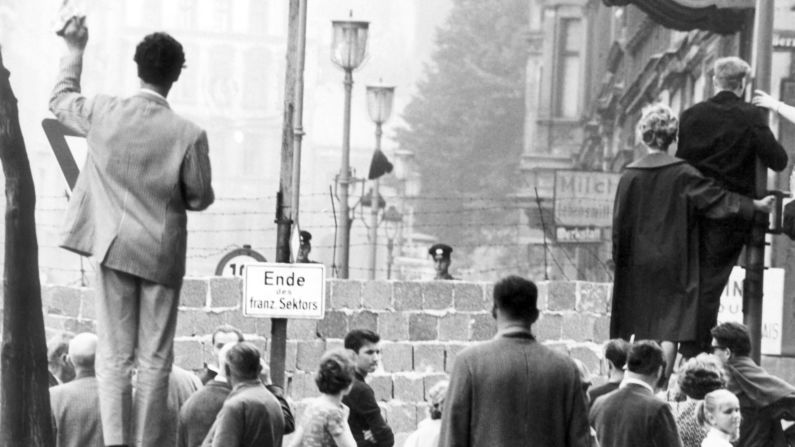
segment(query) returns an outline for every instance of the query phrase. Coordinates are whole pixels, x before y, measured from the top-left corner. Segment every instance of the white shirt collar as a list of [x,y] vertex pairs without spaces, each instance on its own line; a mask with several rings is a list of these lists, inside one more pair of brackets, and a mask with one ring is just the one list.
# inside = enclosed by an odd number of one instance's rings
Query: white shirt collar
[[140,88],[140,92],[143,92],[154,96],[162,99],[167,102],[167,100],[164,96],[157,92],[151,89],[145,88]]
[[619,388],[624,388],[630,384],[639,385],[649,390],[654,395],[654,389],[647,383],[641,380],[629,377],[625,377],[619,386]]
[[214,378],[216,381],[224,383],[228,383],[228,381],[226,377],[218,375],[217,374]]

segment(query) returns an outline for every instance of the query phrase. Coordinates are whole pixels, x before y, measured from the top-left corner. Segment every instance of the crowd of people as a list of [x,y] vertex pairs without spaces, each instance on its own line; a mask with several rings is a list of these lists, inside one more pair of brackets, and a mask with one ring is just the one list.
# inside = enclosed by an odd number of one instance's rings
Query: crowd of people
[[[644,110],[637,127],[638,139],[649,153],[626,167],[619,183],[614,207],[613,250],[615,277],[609,341],[605,347],[608,381],[594,388],[585,366],[538,341],[531,329],[539,317],[536,285],[528,279],[511,275],[494,284],[492,313],[498,329],[494,339],[467,347],[457,355],[449,379],[429,389],[429,416],[406,441],[406,447],[501,446],[539,445],[550,446],[786,446],[794,437],[795,387],[768,374],[751,359],[751,341],[745,325],[717,322],[720,294],[759,213],[770,213],[774,197],[754,197],[754,164],[758,158],[775,171],[784,169],[788,157],[766,124],[760,109],[742,100],[751,68],[737,57],[716,60],[713,79],[716,95],[676,116],[667,105],[654,104]],[[88,156],[68,207],[63,248],[97,259],[97,333],[55,340],[49,350],[52,413],[58,446],[236,447],[281,446],[285,435],[294,432],[290,446],[392,447],[396,439],[366,378],[377,369],[381,355],[379,334],[358,328],[346,334],[343,349],[330,350],[320,358],[315,379],[319,395],[308,404],[298,424],[280,386],[272,385],[259,349],[232,326],[219,327],[211,337],[217,364],[207,366],[200,377],[173,364],[173,342],[186,253],[186,210],[203,210],[214,201],[206,131],[170,110],[166,97],[186,64],[182,45],[167,33],[151,33],[137,45],[134,57],[142,90],[128,98],[99,95],[87,99],[81,92],[82,57],[89,37],[83,17],[73,17],[60,31],[67,48],[49,106],[62,123],[88,139]],[[451,246],[439,243],[428,250],[436,266],[436,279],[449,280]],[[753,103],[793,120],[795,110],[758,91]],[[310,262],[311,234],[302,231],[299,262]],[[676,156],[667,153],[678,139]]]

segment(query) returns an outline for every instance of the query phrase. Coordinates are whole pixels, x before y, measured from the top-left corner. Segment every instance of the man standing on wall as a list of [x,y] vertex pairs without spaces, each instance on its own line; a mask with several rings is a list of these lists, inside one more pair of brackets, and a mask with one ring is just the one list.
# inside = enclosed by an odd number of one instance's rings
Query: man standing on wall
[[[82,56],[89,38],[83,16],[69,20],[63,34],[67,49],[50,102],[50,109],[63,124],[87,138],[88,152],[86,162],[73,192],[66,215],[64,248],[86,256],[94,256],[97,263],[97,333],[99,341],[96,363],[104,441],[107,446],[162,446],[166,433],[160,421],[166,406],[168,382],[173,359],[173,345],[180,289],[185,269],[187,210],[204,210],[214,201],[206,131],[170,110],[166,96],[183,69],[185,60],[182,45],[169,35],[161,32],[148,35],[137,46],[134,59],[137,64],[141,90],[132,96],[124,98],[103,95],[87,98],[81,94]],[[130,374],[135,365],[138,372],[134,406]]]
[[[729,191],[751,197],[755,194],[755,164],[758,157],[767,168],[780,171],[787,166],[787,153],[777,141],[767,124],[762,110],[744,101],[743,96],[751,67],[744,61],[736,57],[725,57],[715,61],[713,72],[713,87],[717,93],[712,98],[697,104],[682,112],[679,127],[677,157],[684,159],[700,170],[703,175],[713,179]],[[680,350],[686,358],[709,350],[710,329],[716,325],[720,298],[730,274],[751,231],[754,222],[737,217],[717,220],[702,217],[699,222],[699,290],[696,338],[695,343],[683,343]]]

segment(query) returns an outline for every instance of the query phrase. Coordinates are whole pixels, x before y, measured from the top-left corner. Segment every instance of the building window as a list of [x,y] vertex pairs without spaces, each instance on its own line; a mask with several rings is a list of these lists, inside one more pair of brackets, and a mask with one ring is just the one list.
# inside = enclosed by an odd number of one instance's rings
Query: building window
[[270,67],[268,50],[266,48],[258,47],[247,50],[245,57],[244,88],[243,103],[246,108],[262,111],[267,107],[269,90],[267,85],[268,79],[268,70]]
[[581,51],[583,32],[582,21],[578,18],[564,18],[559,21],[557,63],[555,76],[557,83],[555,91],[555,102],[554,109],[556,117],[567,118],[576,118],[580,108],[581,84],[580,76],[581,66]]
[[197,0],[179,0],[177,3],[177,13],[175,18],[177,21],[176,27],[183,29],[192,30],[196,29],[198,11],[197,4]]
[[269,4],[267,1],[257,0],[252,0],[249,4],[248,18],[249,22],[249,33],[257,35],[262,35],[266,32],[268,21],[268,8]]
[[232,28],[232,8],[228,0],[215,0],[212,11],[213,11],[213,22],[215,25],[215,31],[220,32],[229,32]]

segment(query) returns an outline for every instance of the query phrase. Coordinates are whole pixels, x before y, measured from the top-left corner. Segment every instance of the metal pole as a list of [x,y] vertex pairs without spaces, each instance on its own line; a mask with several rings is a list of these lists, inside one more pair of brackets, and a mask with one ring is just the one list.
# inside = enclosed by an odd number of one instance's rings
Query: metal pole
[[392,237],[389,237],[387,243],[388,254],[387,267],[387,280],[391,279],[391,274],[393,262],[393,257],[394,241]]
[[[373,182],[373,186],[371,200],[371,220],[370,233],[371,249],[370,260],[369,279],[374,280],[376,277],[377,255],[378,221],[378,217],[380,205],[378,200],[379,194],[379,179],[375,179]],[[375,133],[376,141],[376,152],[381,150],[382,127],[381,123],[376,123],[376,129]]]
[[349,206],[348,202],[350,178],[349,158],[350,154],[350,122],[352,89],[353,83],[352,70],[346,68],[344,81],[345,93],[345,99],[343,129],[342,163],[339,176],[340,192],[340,213],[342,220],[342,227],[343,231],[340,232],[340,257],[339,261],[340,269],[340,279],[347,279],[349,276],[349,256],[351,219],[349,213]]
[[304,85],[305,57],[306,35],[307,5],[307,0],[299,0],[299,9],[297,43],[296,71],[293,140],[293,158],[291,192],[291,211],[294,223],[298,223],[299,210],[300,190],[302,147],[302,139],[305,134],[303,127],[303,107]]
[[[761,357],[763,284],[765,233],[768,224],[768,216],[761,213],[756,213],[750,240],[747,247],[746,266],[746,274],[744,282],[743,304],[744,322],[748,328],[751,336],[752,350],[751,354],[754,361],[759,365]],[[772,36],[774,16],[774,2],[767,0],[757,0],[756,4],[754,28],[754,65],[755,69],[754,88],[770,92],[772,56]],[[757,158],[755,172],[755,194],[757,198],[763,197],[767,190],[767,169],[761,161]]]

